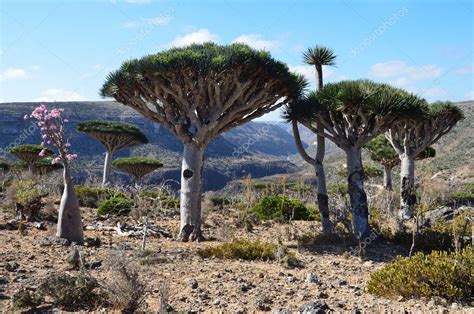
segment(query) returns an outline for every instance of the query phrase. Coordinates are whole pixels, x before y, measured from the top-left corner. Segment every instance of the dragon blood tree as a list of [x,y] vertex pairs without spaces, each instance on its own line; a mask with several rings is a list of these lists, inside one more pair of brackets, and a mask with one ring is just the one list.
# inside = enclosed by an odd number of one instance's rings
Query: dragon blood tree
[[106,184],[109,180],[112,162],[112,156],[114,152],[133,146],[144,144],[148,144],[148,140],[144,134],[136,127],[127,123],[108,121],[85,121],[78,124],[78,131],[85,133],[97,140],[106,148],[106,155],[104,165],[102,184]]
[[[384,188],[389,191],[393,190],[392,177],[392,169],[396,166],[400,164],[400,160],[399,156],[390,143],[385,137],[384,135],[380,135],[368,142],[364,147],[369,153],[370,158],[374,161],[379,163],[383,166],[384,170]],[[430,146],[428,146],[414,159],[420,160],[422,159],[435,157],[436,153],[436,150]]]
[[25,144],[23,145],[19,145],[11,148],[9,152],[13,155],[27,163],[29,171],[32,173],[35,172],[35,163],[40,160],[48,156],[53,155],[53,151],[40,145]]
[[317,93],[311,93],[301,101],[292,103],[286,110],[286,117],[296,119],[305,126],[316,133],[318,122],[324,126],[324,136],[345,151],[347,159],[349,193],[351,206],[353,227],[356,237],[361,240],[369,235],[368,212],[367,197],[364,188],[364,178],[361,154],[362,147],[371,139],[387,130],[393,121],[409,113],[413,114],[418,111],[419,104],[422,100],[401,90],[383,84],[379,84],[365,80],[345,81],[328,84]]
[[54,163],[52,157],[46,157],[36,162],[35,163],[34,168],[35,166],[35,173],[36,173],[41,176],[47,174],[56,170],[63,169],[63,167],[62,163]]
[[174,48],[138,59],[125,62],[118,71],[110,73],[102,88],[101,95],[111,97],[121,103],[127,105],[171,131],[184,145],[181,176],[180,218],[180,232],[179,237],[182,241],[203,239],[201,228],[201,204],[203,157],[205,149],[212,140],[222,133],[280,107],[297,93],[297,76],[291,73],[286,65],[273,59],[268,52],[255,50],[244,44],[238,43],[226,46],[222,46],[212,43],[190,45],[183,48]]
[[161,162],[155,159],[143,157],[129,157],[127,158],[119,158],[113,161],[112,164],[114,167],[126,173],[134,178],[135,185],[137,185],[141,178],[150,173],[163,166]]
[[[59,209],[57,229],[57,236],[82,245],[84,238],[82,224],[79,206],[71,176],[71,164],[78,156],[70,153],[70,145],[65,138],[65,125],[69,120],[63,119],[62,114],[65,109],[54,109],[48,110],[45,105],[41,105],[34,110],[30,115],[25,116],[25,119],[33,119],[41,130],[42,141],[41,146],[48,144],[52,144],[57,150],[55,155],[53,156],[52,163],[62,163],[63,167],[63,178],[64,188]],[[38,154],[43,155],[46,148]]]
[[385,134],[386,137],[393,147],[401,160],[400,179],[400,210],[398,215],[400,219],[411,219],[417,201],[416,197],[414,181],[415,163],[415,158],[426,149],[426,147],[435,143],[444,135],[448,133],[463,117],[462,111],[450,102],[437,102],[430,105],[425,105],[425,115],[419,118],[413,117],[406,119],[401,119],[394,122]]
[[[328,194],[327,196],[326,178],[323,163],[325,152],[325,136],[317,134],[316,137],[316,154],[315,158],[311,158],[306,152],[302,143],[298,127],[298,119],[291,119],[291,120],[295,143],[299,152],[303,159],[314,167],[317,179],[317,186],[318,194],[317,198],[321,219],[323,235],[329,235],[332,229],[329,215]],[[323,89],[323,65],[335,65],[336,56],[332,50],[328,48],[320,46],[316,46],[313,48],[309,48],[303,55],[304,62],[315,67],[317,86],[317,90]],[[320,124],[315,127],[320,133],[324,132],[324,127]],[[306,84],[302,85],[302,91],[303,91]]]

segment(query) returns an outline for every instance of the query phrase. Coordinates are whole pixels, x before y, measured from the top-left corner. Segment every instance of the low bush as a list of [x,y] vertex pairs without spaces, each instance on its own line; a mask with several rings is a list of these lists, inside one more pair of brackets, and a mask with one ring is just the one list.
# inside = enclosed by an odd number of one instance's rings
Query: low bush
[[44,302],[44,298],[38,293],[37,292],[27,288],[20,288],[18,291],[13,294],[12,299],[13,308],[16,309],[33,309],[40,305]]
[[106,261],[106,267],[111,273],[110,279],[102,284],[106,292],[107,300],[113,308],[121,311],[124,313],[134,313],[144,305],[147,292],[147,287],[144,281],[140,278],[139,271],[136,265],[132,265],[130,259],[126,257],[124,251],[119,251],[111,254]]
[[132,203],[130,199],[123,197],[113,197],[101,203],[100,204],[97,210],[97,214],[100,216],[109,215],[126,215],[131,211]]
[[[376,178],[377,177],[382,176],[383,172],[380,168],[380,167],[375,165],[369,164],[365,164],[363,167],[364,175],[364,179],[372,178]],[[348,168],[344,167],[337,172],[338,175],[342,177],[347,177],[347,169]]]
[[407,299],[424,297],[430,298],[435,296],[445,298],[449,300],[469,300],[474,294],[474,254],[471,248],[467,248],[460,253],[451,253],[435,251],[428,255],[426,255],[420,252],[411,257],[398,257],[395,261],[372,273],[367,287],[368,293],[393,299],[401,296]]
[[198,249],[198,256],[205,258],[214,257],[224,259],[232,259],[255,260],[273,260],[276,258],[277,250],[277,246],[273,244],[259,241],[241,240],[234,240],[234,241],[225,243],[215,246],[207,246],[207,247]]
[[123,193],[117,191],[112,189],[106,188],[92,188],[85,186],[75,186],[75,190],[80,206],[95,208],[99,206],[100,202],[109,199],[113,197],[124,197]]
[[298,199],[289,198],[283,195],[270,195],[261,199],[251,211],[257,214],[261,220],[279,219],[287,221],[292,220],[315,220],[317,216],[317,211],[313,212],[314,208],[308,208]]
[[215,196],[217,197],[213,197],[210,199],[213,205],[214,206],[215,206],[222,210],[224,207],[231,204],[231,200],[229,198],[225,197]]
[[69,275],[65,273],[54,273],[43,279],[38,288],[38,292],[42,295],[50,297],[54,303],[69,310],[82,309],[94,309],[99,303],[101,299],[101,296],[98,291],[99,285],[97,281],[94,278],[87,276],[80,271],[76,276]]
[[163,209],[174,209],[179,208],[180,204],[180,203],[179,199],[175,199],[172,195],[170,195],[156,191],[148,190],[147,190],[140,192],[139,197],[147,197],[153,199],[158,199],[161,201],[161,205]]

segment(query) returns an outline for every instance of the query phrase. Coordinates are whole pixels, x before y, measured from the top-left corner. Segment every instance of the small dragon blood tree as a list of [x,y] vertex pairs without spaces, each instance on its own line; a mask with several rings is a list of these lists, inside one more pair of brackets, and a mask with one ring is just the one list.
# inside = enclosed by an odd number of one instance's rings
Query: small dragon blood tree
[[9,152],[13,155],[27,163],[29,171],[33,173],[35,170],[35,163],[40,160],[48,156],[53,155],[53,152],[48,148],[46,148],[40,145],[25,144],[23,145],[19,145],[11,148]]
[[[380,135],[367,143],[364,148],[368,151],[371,159],[381,164],[384,168],[384,188],[389,191],[393,190],[392,177],[392,169],[396,166],[400,164],[400,160],[399,156],[390,143],[385,137],[384,135]],[[428,146],[414,159],[421,160],[427,158],[435,157],[436,153],[436,150],[430,146]]]
[[401,162],[400,177],[401,181],[400,186],[400,199],[401,207],[398,216],[402,219],[411,219],[417,201],[416,197],[414,181],[415,167],[415,158],[424,151],[426,147],[435,143],[446,134],[464,117],[462,111],[456,106],[450,102],[437,102],[430,105],[425,106],[425,115],[420,118],[413,117],[409,119],[402,119],[395,121],[385,135],[399,156]]
[[113,161],[112,164],[115,167],[128,174],[134,178],[135,185],[137,185],[141,178],[150,173],[163,166],[161,162],[155,159],[143,157],[129,157],[127,158],[119,158]]
[[286,103],[294,96],[297,85],[296,75],[292,74],[284,63],[277,61],[266,51],[257,51],[244,44],[239,43],[223,46],[212,43],[196,44],[181,48],[174,48],[140,58],[127,61],[116,71],[110,73],[103,85],[101,93],[105,97],[113,97],[116,101],[132,108],[172,132],[184,145],[181,176],[180,207],[180,230],[179,237],[181,241],[204,240],[201,229],[201,209],[202,179],[204,152],[209,143],[221,134],[278,108]]
[[65,125],[69,120],[63,119],[62,114],[65,109],[54,109],[48,110],[45,105],[39,105],[30,115],[26,115],[24,119],[33,119],[40,129],[41,133],[43,150],[38,153],[43,157],[47,149],[43,146],[50,144],[56,148],[56,154],[53,156],[52,163],[62,163],[63,169],[64,191],[60,203],[57,228],[57,236],[80,244],[84,242],[83,230],[79,206],[71,176],[71,163],[77,158],[77,154],[71,154],[69,142],[65,138]]
[[127,123],[108,121],[85,121],[78,124],[78,131],[85,133],[97,140],[106,148],[106,154],[104,166],[102,184],[105,185],[109,180],[111,169],[113,153],[122,149],[129,147],[148,143],[146,136],[141,132],[139,128]]
[[41,176],[49,173],[56,170],[63,169],[63,167],[62,163],[54,163],[52,157],[46,157],[34,163],[35,170],[35,174],[36,173]]

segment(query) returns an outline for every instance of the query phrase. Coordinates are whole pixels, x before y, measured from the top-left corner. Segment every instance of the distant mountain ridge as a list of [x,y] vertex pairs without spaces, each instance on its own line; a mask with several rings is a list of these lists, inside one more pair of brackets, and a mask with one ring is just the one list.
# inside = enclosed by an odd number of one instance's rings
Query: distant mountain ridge
[[[222,187],[225,181],[231,180],[233,175],[237,176],[248,174],[257,177],[276,173],[296,170],[295,166],[285,161],[287,156],[297,153],[293,140],[292,135],[279,126],[274,124],[262,122],[250,122],[231,130],[220,136],[210,143],[205,154],[206,158],[217,159],[226,158],[227,167],[223,167],[216,162],[211,168],[206,162],[205,172],[209,171],[214,174],[207,179],[207,188],[213,189]],[[86,135],[76,131],[76,127],[79,122],[87,120],[109,120],[127,122],[140,128],[149,139],[150,144],[120,152],[115,156],[138,155],[152,155],[160,159],[169,158],[167,166],[174,167],[162,170],[161,174],[170,179],[179,180],[179,160],[183,147],[173,134],[158,124],[144,117],[132,109],[116,102],[108,101],[101,102],[64,102],[44,103],[49,107],[65,108],[65,115],[70,122],[67,130],[73,150],[79,153],[83,160],[95,160],[97,165],[101,164],[101,160],[104,150],[99,143]],[[7,147],[13,144],[39,143],[39,134],[37,130],[31,135],[27,134],[32,122],[22,120],[24,115],[31,112],[40,102],[19,103],[0,103],[0,159]],[[95,166],[93,171],[98,173],[101,167]]]

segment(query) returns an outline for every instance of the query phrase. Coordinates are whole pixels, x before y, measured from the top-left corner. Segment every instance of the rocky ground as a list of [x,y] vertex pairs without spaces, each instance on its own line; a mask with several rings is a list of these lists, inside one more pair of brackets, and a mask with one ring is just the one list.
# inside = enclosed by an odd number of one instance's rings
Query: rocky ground
[[[398,254],[407,254],[403,249],[381,241],[376,241],[368,246],[367,256],[363,259],[350,254],[350,248],[341,244],[314,246],[308,249],[299,249],[293,240],[295,232],[316,232],[315,222],[300,222],[291,224],[265,223],[254,226],[252,233],[236,227],[231,214],[210,213],[206,219],[205,234],[214,240],[201,243],[182,243],[166,237],[150,237],[147,245],[150,255],[140,254],[141,238],[121,236],[114,230],[97,230],[115,226],[116,222],[111,220],[99,221],[95,218],[92,209],[83,209],[86,228],[85,235],[90,238],[100,238],[101,246],[83,246],[82,252],[88,264],[93,266],[89,273],[96,278],[106,281],[109,275],[103,266],[112,250],[120,250],[139,267],[143,279],[148,283],[149,291],[146,300],[148,310],[157,310],[159,306],[160,287],[166,286],[169,294],[168,302],[174,311],[222,312],[289,311],[319,309],[338,311],[360,310],[370,312],[395,311],[442,311],[455,309],[467,312],[474,310],[459,304],[446,302],[442,300],[391,300],[373,296],[365,292],[366,284],[371,273],[392,259]],[[0,309],[11,310],[11,296],[22,286],[34,285],[40,278],[55,272],[72,272],[67,260],[71,248],[54,240],[55,223],[45,223],[43,231],[28,223],[23,234],[8,225],[9,215],[0,213]],[[274,242],[279,238],[294,252],[303,265],[298,268],[289,268],[277,262],[207,259],[200,258],[196,252],[199,247],[216,245],[232,238],[248,238]],[[153,224],[174,234],[179,226],[177,217],[155,219]],[[51,309],[50,305],[45,304],[44,309]]]

